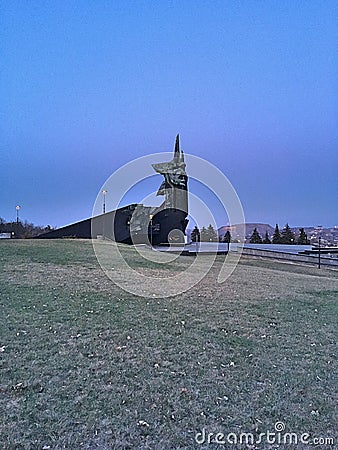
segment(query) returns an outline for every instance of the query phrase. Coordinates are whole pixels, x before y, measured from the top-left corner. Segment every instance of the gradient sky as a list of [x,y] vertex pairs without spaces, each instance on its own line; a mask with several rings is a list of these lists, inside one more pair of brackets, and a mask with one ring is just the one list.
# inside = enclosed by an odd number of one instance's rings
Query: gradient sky
[[[182,148],[187,152],[207,159],[225,173],[237,191],[242,203],[247,221],[296,226],[338,225],[337,202],[338,136],[338,3],[334,1],[205,1],[192,0],[168,1],[18,1],[13,0],[0,2],[0,53],[2,64],[0,76],[1,115],[0,128],[1,167],[0,216],[8,220],[15,220],[15,205],[21,205],[20,219],[43,225],[61,226],[90,216],[95,199],[106,179],[121,165],[145,154],[172,150],[176,133],[180,132]],[[218,224],[223,225],[223,217],[217,217]]]

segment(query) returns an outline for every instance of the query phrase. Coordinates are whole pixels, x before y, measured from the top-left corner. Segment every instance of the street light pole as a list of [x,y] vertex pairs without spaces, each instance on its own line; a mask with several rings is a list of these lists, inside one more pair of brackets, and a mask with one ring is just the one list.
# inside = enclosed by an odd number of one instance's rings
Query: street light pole
[[18,204],[16,207],[16,222],[18,225],[19,221],[19,211],[21,208]]
[[106,198],[107,190],[103,189],[102,191],[103,197],[103,214],[107,213],[106,212]]
[[18,238],[19,234],[19,212],[21,208],[18,204],[15,209],[16,209],[16,223],[15,230],[16,238]]
[[321,267],[321,237],[322,225],[318,225],[317,227],[318,231],[318,269],[322,268]]

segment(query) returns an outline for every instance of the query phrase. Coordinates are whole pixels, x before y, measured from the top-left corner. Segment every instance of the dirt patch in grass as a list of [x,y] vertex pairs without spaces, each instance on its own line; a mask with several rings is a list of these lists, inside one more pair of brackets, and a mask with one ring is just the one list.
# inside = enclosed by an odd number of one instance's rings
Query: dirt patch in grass
[[[1,315],[0,355],[2,367],[0,393],[2,421],[0,427],[0,447],[6,449],[78,448],[97,449],[169,449],[218,448],[214,445],[197,445],[194,436],[204,428],[210,433],[273,432],[276,421],[284,421],[287,432],[308,433],[313,437],[333,437],[335,429],[335,347],[338,281],[334,271],[243,258],[231,277],[223,285],[216,282],[222,260],[220,256],[206,278],[189,291],[177,297],[158,299],[136,297],[115,286],[100,270],[89,241],[60,241],[19,241],[0,244],[0,253],[3,266],[0,277]],[[191,263],[182,257],[175,263],[181,268]],[[282,448],[310,448],[299,444]],[[228,444],[220,448],[247,448]],[[256,448],[276,448],[265,443]],[[160,270],[152,267],[140,268],[145,271]]]

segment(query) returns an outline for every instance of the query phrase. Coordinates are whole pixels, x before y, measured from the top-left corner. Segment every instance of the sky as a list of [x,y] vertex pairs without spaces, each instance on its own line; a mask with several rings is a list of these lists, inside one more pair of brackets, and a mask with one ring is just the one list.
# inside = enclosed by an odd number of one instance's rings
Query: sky
[[[0,74],[0,139],[1,163],[0,217],[13,221],[16,216],[15,205],[21,205],[20,218],[39,225],[61,226],[90,216],[96,198],[107,178],[121,166],[134,159],[150,153],[167,152],[173,150],[176,133],[180,133],[182,147],[185,152],[204,158],[221,170],[231,182],[242,203],[246,221],[295,226],[338,225],[337,200],[338,138],[338,3],[334,1],[250,1],[214,0],[146,1],[140,0],[88,1],[20,1],[0,2],[0,55],[2,63]],[[215,217],[219,226],[227,222],[220,211]],[[154,179],[156,187],[163,181],[159,175]]]

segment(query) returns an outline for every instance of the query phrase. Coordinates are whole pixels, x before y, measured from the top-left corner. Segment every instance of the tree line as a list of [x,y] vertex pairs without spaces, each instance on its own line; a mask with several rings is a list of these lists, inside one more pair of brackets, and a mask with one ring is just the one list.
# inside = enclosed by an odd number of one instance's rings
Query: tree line
[[12,238],[30,238],[38,235],[45,232],[52,230],[53,229],[49,225],[45,227],[37,226],[32,223],[19,221],[6,222],[3,218],[0,217],[0,233],[10,233]]
[[268,232],[266,231],[264,239],[262,239],[256,227],[254,229],[250,238],[250,243],[257,244],[283,244],[292,245],[296,244],[301,245],[305,245],[310,244],[310,242],[305,231],[303,227],[299,229],[299,234],[296,239],[295,234],[287,223],[281,232],[277,223],[276,224],[273,235],[271,240],[270,240]]
[[[277,223],[272,238],[269,237],[268,231],[267,230],[263,239],[255,227],[250,238],[249,242],[255,244],[285,244],[294,245],[292,244],[305,245],[310,244],[310,242],[304,229],[305,228],[299,228],[299,234],[297,238],[287,223],[281,232]],[[211,224],[207,227],[203,226],[201,230],[196,226],[194,228],[191,233],[191,238],[192,242],[222,242],[227,243],[234,242],[238,242],[237,240],[233,240],[230,232],[228,229],[222,238],[217,232]]]
[[230,231],[226,231],[225,236],[224,234],[223,239],[220,235],[219,237],[217,232],[211,224],[208,225],[210,226],[206,227],[203,226],[201,230],[196,226],[194,228],[191,233],[191,238],[192,242],[222,242],[227,243],[234,242],[238,242],[238,240],[234,240],[232,239]]

